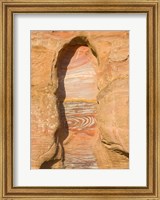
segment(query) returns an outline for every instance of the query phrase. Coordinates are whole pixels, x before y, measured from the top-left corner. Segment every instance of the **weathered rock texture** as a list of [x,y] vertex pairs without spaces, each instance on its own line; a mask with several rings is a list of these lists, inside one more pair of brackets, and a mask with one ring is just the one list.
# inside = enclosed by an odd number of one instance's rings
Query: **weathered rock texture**
[[31,104],[31,166],[33,169],[44,168],[119,168],[129,168],[129,95],[128,91],[129,87],[128,83],[129,63],[129,35],[128,31],[32,31],[31,36],[31,44],[32,48],[31,55],[31,91],[32,95]]

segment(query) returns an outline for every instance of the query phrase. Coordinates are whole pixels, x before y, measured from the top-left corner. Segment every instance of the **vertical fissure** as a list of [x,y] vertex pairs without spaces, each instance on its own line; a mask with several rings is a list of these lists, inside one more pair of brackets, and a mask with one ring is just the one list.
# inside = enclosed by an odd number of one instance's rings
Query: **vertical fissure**
[[71,44],[62,49],[59,54],[56,66],[57,70],[58,84],[58,88],[56,93],[58,101],[58,105],[60,125],[58,131],[59,145],[61,146],[63,166],[65,168],[73,169],[74,168],[97,168],[96,158],[94,152],[94,145],[97,139],[96,116],[96,98],[97,94],[96,75],[97,59],[93,54],[91,50],[87,45],[75,44]]

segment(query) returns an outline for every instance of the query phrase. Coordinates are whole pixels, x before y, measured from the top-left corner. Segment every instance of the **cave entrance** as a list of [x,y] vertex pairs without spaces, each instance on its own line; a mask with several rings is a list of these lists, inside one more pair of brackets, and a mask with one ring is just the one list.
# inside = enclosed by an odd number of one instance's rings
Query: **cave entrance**
[[98,139],[96,120],[96,105],[97,107],[96,97],[98,92],[97,89],[97,82],[96,71],[98,63],[97,64],[97,59],[92,50],[84,41],[79,40],[75,39],[61,50],[58,57],[56,66],[57,68],[58,84],[58,88],[56,93],[57,97],[58,107],[60,120],[59,139],[63,152],[64,167],[70,169],[85,169],[98,168],[94,151],[95,144]]

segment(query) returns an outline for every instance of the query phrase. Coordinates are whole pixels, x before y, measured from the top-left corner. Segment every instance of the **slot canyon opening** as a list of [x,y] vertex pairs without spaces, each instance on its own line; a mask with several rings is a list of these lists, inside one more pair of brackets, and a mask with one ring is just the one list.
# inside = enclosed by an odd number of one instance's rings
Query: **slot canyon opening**
[[58,88],[56,92],[58,109],[59,113],[60,126],[57,132],[57,140],[62,151],[63,168],[70,169],[91,169],[98,168],[94,151],[95,144],[99,137],[98,135],[96,123],[96,105],[97,107],[96,97],[98,92],[97,85],[96,74],[96,70],[98,63],[95,52],[86,44],[86,41],[81,40],[81,37],[77,42],[77,38],[72,40],[69,44],[65,45],[59,53],[56,65],[57,70],[58,84]]
[[94,168],[105,169],[129,169],[129,31],[33,31],[31,34],[31,126],[31,169],[90,169]]

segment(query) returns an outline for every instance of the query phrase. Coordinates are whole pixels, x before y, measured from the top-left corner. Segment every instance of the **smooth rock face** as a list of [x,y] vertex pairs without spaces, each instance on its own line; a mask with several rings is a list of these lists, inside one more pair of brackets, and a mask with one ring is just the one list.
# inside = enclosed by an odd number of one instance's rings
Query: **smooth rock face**
[[31,105],[31,168],[35,169],[42,168],[65,168],[70,169],[75,168],[79,169],[106,168],[115,168],[119,169],[128,168],[129,164],[129,93],[128,79],[129,63],[129,51],[128,47],[129,43],[129,36],[127,31],[32,31],[31,36],[32,51],[31,54],[31,96],[32,94]]

